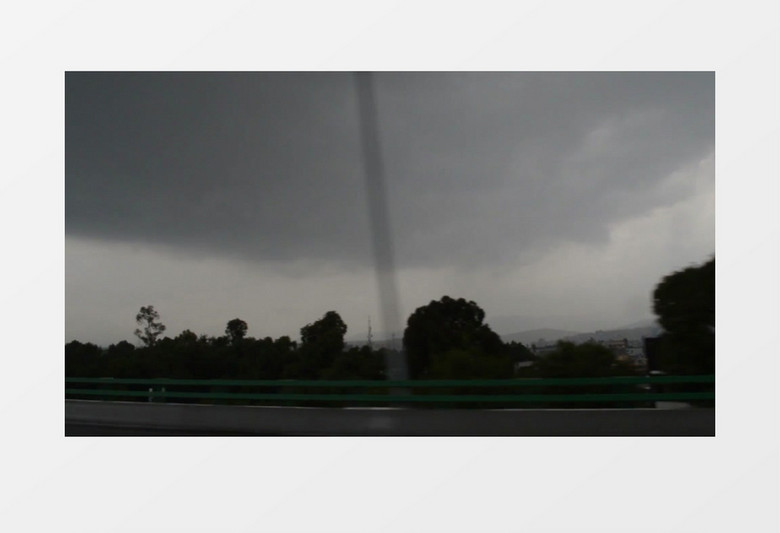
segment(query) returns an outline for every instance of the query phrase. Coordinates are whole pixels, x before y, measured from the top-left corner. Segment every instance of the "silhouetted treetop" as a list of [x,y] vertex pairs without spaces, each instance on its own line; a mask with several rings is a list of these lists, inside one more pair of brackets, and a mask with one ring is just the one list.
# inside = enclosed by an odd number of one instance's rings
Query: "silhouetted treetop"
[[690,267],[666,276],[660,281],[653,293],[653,308],[664,331],[660,338],[658,349],[659,365],[665,372],[683,374],[709,374],[715,372],[715,257],[699,266]]
[[146,346],[152,346],[156,343],[157,339],[167,328],[159,321],[160,317],[159,313],[155,310],[153,306],[149,306],[141,307],[139,312],[136,316],[136,322],[142,327],[135,330],[135,335],[139,337]]
[[653,294],[653,309],[659,318],[659,322],[665,331],[672,333],[683,333],[701,331],[713,331],[715,326],[715,257],[700,266],[691,267],[665,276],[657,286]]
[[302,344],[309,347],[316,346],[326,351],[341,352],[344,347],[344,337],[347,330],[347,326],[343,321],[340,315],[335,311],[328,311],[322,318],[311,324],[307,325],[300,329]]
[[[502,352],[503,344],[499,336],[483,323],[485,313],[475,302],[443,296],[439,301],[433,301],[415,310],[408,320],[404,333],[403,342],[409,366],[409,373],[412,378],[422,378],[431,373],[434,357],[449,352],[455,357],[456,352],[460,353],[459,358],[464,361],[459,368],[469,368],[474,366],[473,362],[466,362],[464,354],[468,354],[468,358],[489,355],[496,356]],[[436,365],[438,369],[447,368],[448,364],[440,360]]]
[[231,344],[235,344],[245,337],[248,329],[248,326],[246,322],[238,318],[236,318],[229,321],[226,327],[225,332],[229,339]]

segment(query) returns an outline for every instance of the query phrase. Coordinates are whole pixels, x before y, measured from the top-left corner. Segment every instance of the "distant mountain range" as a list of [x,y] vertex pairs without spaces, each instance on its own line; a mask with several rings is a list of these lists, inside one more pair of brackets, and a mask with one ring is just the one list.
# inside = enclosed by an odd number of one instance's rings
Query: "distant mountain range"
[[608,330],[599,330],[591,332],[577,332],[555,329],[537,329],[519,332],[500,336],[504,342],[519,342],[527,346],[532,344],[541,345],[552,344],[560,340],[565,340],[577,343],[585,342],[591,339],[598,341],[604,341],[614,339],[625,339],[637,341],[645,337],[651,337],[659,335],[662,331],[659,325],[652,322],[636,323],[620,328]]
[[518,342],[529,346],[533,343],[540,344],[549,344],[573,335],[581,335],[581,333],[570,331],[557,329],[543,328],[539,328],[500,336],[504,342]]
[[[562,339],[576,343],[582,343],[592,339],[598,341],[603,341],[615,339],[627,339],[631,341],[638,341],[645,337],[651,337],[659,335],[662,331],[659,325],[653,320],[645,320],[614,329],[588,332],[580,332],[560,329],[542,328],[500,335],[501,339],[505,342],[519,342],[529,347],[533,344],[540,345],[550,345]],[[375,348],[383,347],[400,349],[402,344],[402,335],[393,339],[384,340],[375,338],[372,343]],[[368,342],[357,337],[346,341],[347,346],[363,346]]]

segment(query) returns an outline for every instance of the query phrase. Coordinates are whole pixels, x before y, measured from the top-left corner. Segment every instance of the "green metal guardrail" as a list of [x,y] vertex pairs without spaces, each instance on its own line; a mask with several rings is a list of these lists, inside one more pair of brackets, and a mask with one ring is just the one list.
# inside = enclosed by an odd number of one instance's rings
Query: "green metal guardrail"
[[[417,380],[395,381],[329,380],[215,380],[158,378],[150,379],[106,378],[66,378],[65,398],[115,399],[156,401],[177,400],[205,403],[237,402],[279,405],[328,405],[335,406],[352,405],[423,404],[449,406],[483,405],[493,407],[538,404],[598,403],[618,406],[622,403],[640,404],[658,401],[714,401],[714,375],[695,375],[691,376],[634,376],[618,377],[479,380]],[[561,387],[583,387],[610,388],[609,392],[562,392]],[[697,390],[678,390],[682,384],[694,384]],[[530,389],[541,393],[516,392],[516,389]],[[332,389],[329,393],[315,392],[311,390]],[[279,392],[282,388],[292,392]],[[408,392],[400,395],[399,389]],[[82,387],[67,387],[78,384]],[[362,392],[350,392],[356,389]]]

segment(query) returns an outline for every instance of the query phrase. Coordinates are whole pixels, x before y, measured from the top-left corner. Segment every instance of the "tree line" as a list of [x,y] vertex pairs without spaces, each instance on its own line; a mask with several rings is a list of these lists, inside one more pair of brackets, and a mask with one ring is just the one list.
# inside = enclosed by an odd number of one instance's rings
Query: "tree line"
[[[248,336],[248,324],[239,318],[228,320],[223,336],[198,335],[187,329],[174,338],[163,336],[166,329],[154,306],[142,306],[135,318],[138,327],[134,332],[144,345],[138,348],[125,340],[104,348],[75,340],[65,344],[65,372],[68,377],[165,378],[186,379],[348,379],[385,380],[388,348],[376,349],[370,346],[348,346],[345,341],[347,326],[336,311],[328,311],[318,320],[300,328],[300,342],[287,337],[258,339]],[[555,350],[539,358],[520,342],[505,343],[484,321],[485,313],[474,301],[444,296],[416,309],[409,317],[403,336],[403,351],[411,379],[503,379],[517,377],[600,377],[638,374],[641,370],[631,364],[617,359],[612,351],[596,343],[575,344],[560,341]],[[665,276],[653,291],[653,308],[664,331],[657,343],[660,365],[670,373],[691,374],[714,373],[714,258],[704,264]]]

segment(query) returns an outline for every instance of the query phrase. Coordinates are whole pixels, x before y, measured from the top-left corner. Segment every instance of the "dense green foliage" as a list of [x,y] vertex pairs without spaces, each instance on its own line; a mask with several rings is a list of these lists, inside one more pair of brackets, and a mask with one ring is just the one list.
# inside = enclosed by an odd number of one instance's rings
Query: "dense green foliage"
[[715,261],[714,257],[702,265],[688,268],[665,276],[658,285],[653,294],[653,308],[664,331],[660,339],[659,352],[661,368],[668,373],[679,374],[712,374],[715,370]]
[[[224,336],[210,337],[186,330],[174,338],[160,338],[165,328],[153,306],[146,306],[135,316],[140,328],[135,332],[145,345],[137,348],[125,340],[105,348],[75,340],[65,345],[66,375],[76,377],[106,377],[226,379],[361,379],[381,380],[386,378],[386,352],[365,346],[348,347],[344,339],[348,328],[337,312],[328,310],[319,320],[300,328],[300,344],[287,337],[257,339],[247,336],[248,324],[237,317],[227,323]],[[410,378],[415,379],[496,379],[518,377],[600,377],[635,374],[638,370],[631,363],[619,361],[608,348],[594,343],[576,344],[561,342],[553,352],[538,358],[525,346],[517,342],[505,343],[484,321],[485,313],[475,302],[445,296],[415,310],[408,319],[403,342]],[[653,307],[665,331],[661,339],[661,350],[666,370],[671,373],[705,374],[714,372],[714,258],[702,266],[689,268],[664,277],[655,289]],[[518,364],[532,362],[531,366]]]
[[[344,338],[346,327],[338,314],[331,310],[320,320],[302,328],[303,343],[299,345],[288,337],[257,339],[245,336],[249,327],[243,320],[235,319],[228,322],[224,337],[199,336],[187,329],[175,338],[157,339],[138,349],[125,340],[104,349],[93,344],[73,341],[65,345],[65,376],[81,377],[152,378],[159,377],[191,379],[383,379],[383,351],[356,347],[345,349]],[[159,314],[152,321],[159,322]]]
[[[386,379],[386,350],[346,345],[344,338],[348,327],[336,311],[328,311],[320,319],[301,328],[299,344],[288,337],[256,339],[247,335],[249,325],[237,317],[227,323],[224,336],[212,337],[185,330],[174,338],[159,338],[165,328],[153,306],[141,307],[136,320],[145,327],[135,331],[145,344],[139,348],[124,340],[105,348],[75,340],[65,345],[66,376],[77,377],[231,379]],[[409,360],[416,372],[413,376],[440,379],[473,378],[509,378],[515,376],[514,367],[517,362],[534,360],[534,356],[524,345],[514,342],[506,344],[483,322],[484,312],[475,303],[446,297],[418,310],[411,318],[405,336],[405,344],[411,353]]]
[[238,318],[228,321],[225,332],[229,339],[231,344],[236,344],[242,340],[245,336],[248,330],[248,326],[246,322]]
[[474,302],[445,296],[438,301],[431,301],[428,305],[420,307],[409,317],[403,338],[403,343],[407,357],[410,377],[416,379],[452,377],[493,378],[508,378],[513,376],[512,360],[499,336],[483,323],[485,312]]
[[590,377],[602,377],[631,375],[636,373],[636,368],[630,363],[619,361],[611,350],[604,346],[591,342],[577,345],[571,342],[559,341],[555,350],[547,354],[535,364],[535,373],[538,377],[549,378]]

